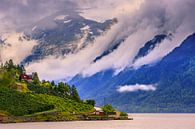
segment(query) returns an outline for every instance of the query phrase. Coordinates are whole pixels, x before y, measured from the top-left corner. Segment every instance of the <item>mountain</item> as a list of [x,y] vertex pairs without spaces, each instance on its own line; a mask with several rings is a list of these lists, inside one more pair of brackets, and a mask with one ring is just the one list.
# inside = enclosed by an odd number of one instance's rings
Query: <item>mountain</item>
[[[129,112],[195,112],[195,80],[194,82],[195,74],[195,34],[192,34],[184,40],[180,46],[176,48],[166,56],[162,60],[155,64],[151,66],[143,66],[136,70],[132,68],[127,68],[116,76],[114,75],[114,71],[110,70],[98,73],[93,76],[85,78],[81,77],[77,77],[70,81],[71,84],[75,84],[78,86],[79,92],[83,98],[93,98],[98,101],[99,106],[105,103],[112,103],[116,107],[122,110]],[[119,92],[117,89],[121,86],[128,88],[132,90],[132,87],[137,87],[141,88],[152,85],[156,88],[152,90],[145,90],[139,89],[132,92],[128,91],[124,92]],[[142,48],[140,51],[147,50]],[[139,55],[145,55],[144,53]],[[104,103],[101,102],[104,100]],[[144,46],[148,46],[147,44]]]
[[150,53],[154,48],[158,45],[165,39],[169,37],[170,36],[168,36],[164,34],[160,34],[162,35],[157,35],[151,40],[147,42],[144,46],[144,47],[141,48],[136,56],[135,55],[134,61],[141,57],[143,57]]
[[118,48],[120,44],[122,44],[125,40],[125,38],[121,38],[121,39],[114,41],[113,45],[114,44],[115,45],[108,47],[108,49],[107,50],[103,52],[100,56],[97,56],[93,62],[94,62],[94,63],[103,58],[103,57],[108,55]]
[[31,62],[36,60],[40,60],[48,56],[57,56],[55,57],[62,56],[72,53],[75,53],[87,46],[89,43],[94,41],[96,37],[97,37],[109,30],[112,25],[118,22],[117,21],[116,19],[106,20],[105,22],[101,23],[91,20],[85,19],[84,17],[80,16],[78,12],[72,11],[67,11],[68,10],[61,12],[61,11],[56,13],[41,20],[33,25],[32,29],[29,30],[25,33],[28,38],[38,41],[38,45],[35,46],[32,51],[31,55],[27,56],[23,61],[24,63]]

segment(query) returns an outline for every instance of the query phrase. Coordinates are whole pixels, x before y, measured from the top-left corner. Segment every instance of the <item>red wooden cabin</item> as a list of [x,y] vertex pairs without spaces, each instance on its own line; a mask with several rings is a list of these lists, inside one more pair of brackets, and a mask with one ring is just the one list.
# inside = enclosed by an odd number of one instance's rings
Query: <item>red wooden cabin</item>
[[20,76],[20,80],[31,81],[33,80],[32,75],[21,74]]

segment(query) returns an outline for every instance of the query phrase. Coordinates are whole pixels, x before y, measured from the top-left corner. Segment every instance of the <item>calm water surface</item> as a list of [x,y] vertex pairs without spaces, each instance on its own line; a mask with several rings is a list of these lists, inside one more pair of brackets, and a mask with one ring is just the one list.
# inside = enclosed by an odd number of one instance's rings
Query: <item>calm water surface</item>
[[99,121],[75,122],[52,122],[34,123],[28,123],[8,124],[0,124],[0,129],[195,129],[195,114],[133,114],[129,116],[134,118],[134,120],[132,121]]

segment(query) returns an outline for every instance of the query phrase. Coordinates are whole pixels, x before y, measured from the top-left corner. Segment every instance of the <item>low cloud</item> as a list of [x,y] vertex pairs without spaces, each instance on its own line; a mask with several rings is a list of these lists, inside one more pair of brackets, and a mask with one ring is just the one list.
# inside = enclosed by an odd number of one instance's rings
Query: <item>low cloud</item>
[[166,39],[152,51],[147,55],[146,56],[139,59],[134,63],[135,64],[130,65],[137,69],[138,68],[144,65],[153,63],[161,59],[172,51],[172,50],[181,45],[182,42],[190,35],[195,32],[195,24],[194,22],[195,18],[195,14],[188,13],[194,11],[195,11],[195,10],[193,7],[195,6],[195,2],[191,0],[182,1],[178,1],[174,0],[169,2],[171,3],[167,3],[166,0],[163,0],[165,1],[161,1],[166,5],[166,16],[168,20],[167,24],[164,29],[168,32],[172,33],[173,35],[174,36],[170,39]]
[[102,1],[96,0],[77,0],[77,4],[82,10],[80,14],[86,18],[89,19],[95,20],[101,22],[105,21],[105,20],[114,18],[119,17],[123,15],[129,15],[134,12],[134,11],[139,9],[140,5],[145,1],[143,0],[107,0],[100,0]]
[[[118,72],[122,71],[124,68],[128,66],[128,64],[131,64],[134,58],[139,50],[144,44],[147,41],[153,37],[154,34],[155,36],[156,31],[153,27],[149,26],[144,29],[145,30],[141,29],[141,28],[129,36],[125,41],[125,42],[120,45],[117,50],[116,50],[107,56],[104,57],[100,60],[95,63],[93,63],[85,70],[82,73],[83,76],[90,76],[100,71],[105,70],[110,68],[115,70]],[[144,37],[140,38],[140,35],[144,35]]]
[[2,37],[4,42],[2,43],[4,44],[0,44],[0,63],[4,63],[10,59],[13,59],[14,63],[19,64],[20,64],[21,61],[30,54],[34,46],[37,45],[37,41],[33,40],[28,40],[27,37],[23,36],[25,35],[21,33],[10,33],[12,34],[5,35]]
[[[90,76],[100,71],[107,69],[114,69],[118,73],[128,66],[129,67],[138,68],[144,65],[150,64],[160,60],[161,58],[165,56],[169,53],[175,48],[179,46],[186,37],[193,33],[194,33],[195,27],[194,19],[195,13],[193,17],[188,13],[193,10],[195,11],[193,7],[195,4],[192,0],[188,0],[184,2],[174,0],[170,2],[166,0],[156,1],[151,0],[151,1],[139,2],[141,3],[137,11],[133,12],[128,15],[121,15],[119,18],[119,22],[124,25],[120,29],[121,33],[119,35],[120,37],[124,33],[128,35],[125,41],[119,46],[117,50],[108,55],[104,57],[100,60],[90,65],[90,67],[81,73],[85,76]],[[168,34],[170,33],[174,36],[170,39],[166,39],[152,51],[147,55],[137,60],[133,64],[133,60],[136,55],[141,47],[143,47],[146,42],[150,40],[156,35],[161,33]],[[179,6],[181,8],[175,8]]]
[[144,91],[155,91],[156,89],[156,85],[150,85],[138,84],[134,84],[136,85],[132,85],[118,86],[120,87],[116,90],[121,93],[128,92]]
[[78,53],[74,54],[70,54],[60,58],[56,58],[52,56],[37,62],[30,63],[30,64],[26,66],[27,71],[32,72],[37,71],[38,68],[39,70],[39,74],[42,79],[57,80],[59,79],[70,78],[80,73],[89,67],[93,61],[96,57],[96,56],[101,54],[110,44],[113,39],[117,34],[118,26],[116,25],[115,24],[112,28],[112,30],[117,30],[115,31],[110,31],[106,33],[101,36],[96,38],[95,42],[90,44],[85,48],[79,51]]

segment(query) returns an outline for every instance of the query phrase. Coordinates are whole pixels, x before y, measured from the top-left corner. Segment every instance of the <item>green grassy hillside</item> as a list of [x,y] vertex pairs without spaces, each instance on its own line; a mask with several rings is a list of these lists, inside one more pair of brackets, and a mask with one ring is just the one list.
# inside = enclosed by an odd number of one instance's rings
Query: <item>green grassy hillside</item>
[[4,64],[0,66],[0,113],[10,117],[15,118],[18,116],[25,116],[28,120],[28,116],[32,118],[33,116],[37,119],[46,120],[51,120],[51,115],[53,120],[59,119],[57,115],[61,114],[60,116],[60,120],[67,119],[62,116],[70,117],[72,113],[72,115],[81,115],[90,113],[94,110],[93,106],[85,103],[81,101],[75,86],[71,86],[65,83],[61,82],[57,84],[53,82],[45,81],[46,80],[40,81],[37,73],[33,73],[32,79],[29,80],[21,79],[21,75],[25,73],[25,69],[21,66],[17,66],[13,64],[12,59]]

